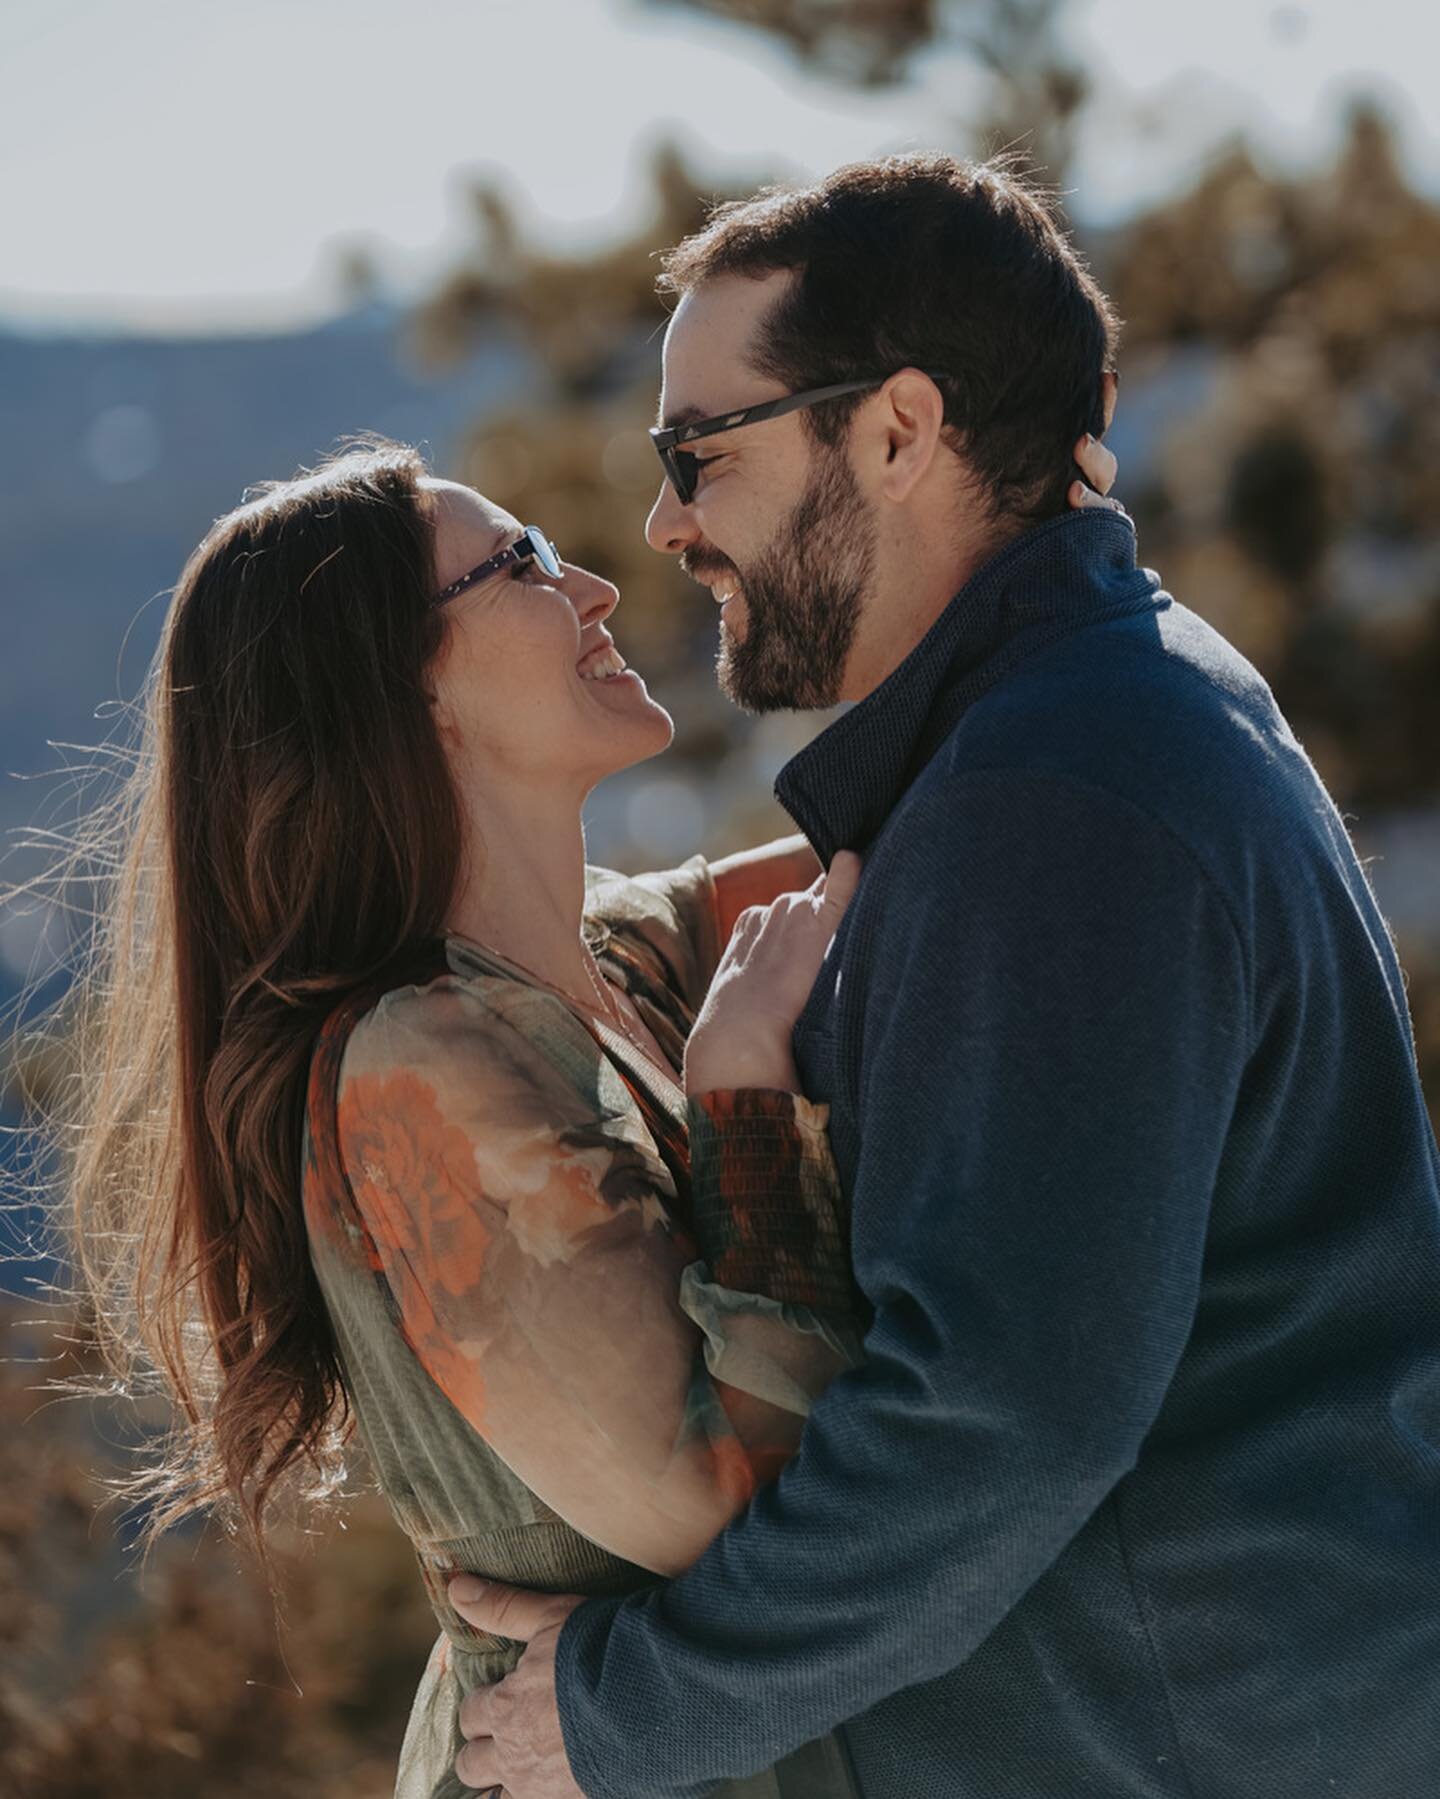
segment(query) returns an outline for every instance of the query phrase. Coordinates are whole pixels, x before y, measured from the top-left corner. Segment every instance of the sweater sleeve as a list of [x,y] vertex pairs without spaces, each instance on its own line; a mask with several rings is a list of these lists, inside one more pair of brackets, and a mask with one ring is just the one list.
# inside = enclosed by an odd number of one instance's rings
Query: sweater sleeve
[[1247,976],[1236,928],[1213,882],[1165,827],[1116,797],[1057,775],[996,771],[951,776],[909,806],[869,859],[839,972],[858,994],[849,1021],[863,1137],[851,1197],[855,1277],[874,1309],[864,1366],[835,1383],[813,1404],[796,1457],[681,1577],[651,1594],[587,1602],[568,1617],[557,1644],[557,1691],[569,1762],[589,1799],[693,1799],[964,1660],[1059,1555],[1137,1458],[1192,1325],[1212,1191],[1247,1049]]
[[[674,1219],[674,1183],[627,1089],[560,1001],[516,984],[442,981],[389,993],[350,1036],[336,1106],[341,1157],[369,1256],[411,1350],[458,1411],[533,1491],[580,1532],[634,1563],[667,1575],[682,1569],[793,1451],[811,1399],[860,1353],[852,1330],[798,1299],[824,1296],[836,1250],[826,1233],[789,1232],[788,1283],[753,1295],[708,1288],[711,1269],[729,1267],[724,1219],[761,1210],[747,1175],[794,1189],[791,1200],[771,1191],[773,1213],[834,1217],[823,1114],[800,1129],[795,1095],[711,1095],[723,1114],[699,1147],[708,1224],[693,1240]],[[757,1121],[767,1134],[760,1168],[749,1151]]]

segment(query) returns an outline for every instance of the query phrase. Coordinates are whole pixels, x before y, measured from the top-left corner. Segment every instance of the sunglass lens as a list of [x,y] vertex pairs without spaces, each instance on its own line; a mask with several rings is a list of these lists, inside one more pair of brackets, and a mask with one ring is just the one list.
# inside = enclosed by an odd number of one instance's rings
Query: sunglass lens
[[530,526],[527,531],[535,558],[545,572],[553,578],[561,575],[562,567],[559,555],[556,549],[537,527]]

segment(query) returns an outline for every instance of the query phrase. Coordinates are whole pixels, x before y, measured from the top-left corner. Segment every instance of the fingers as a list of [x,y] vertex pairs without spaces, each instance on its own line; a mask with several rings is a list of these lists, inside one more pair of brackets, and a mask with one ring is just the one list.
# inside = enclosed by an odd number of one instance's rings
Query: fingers
[[843,913],[855,891],[863,865],[863,860],[855,851],[843,850],[836,853],[828,870],[822,872],[802,894],[794,896],[797,900],[809,901],[812,910],[818,913],[823,905],[828,905],[836,916]]
[[454,1764],[455,1773],[468,1788],[499,1790],[501,1781],[500,1753],[492,1736],[469,1741],[456,1757]]
[[845,910],[856,888],[863,865],[862,859],[855,851],[837,851],[828,871],[824,871],[803,891],[780,895],[770,905],[749,907],[739,914],[732,929],[732,942],[744,945],[772,921],[777,923],[792,909],[802,907],[817,914],[829,907],[832,925]]
[[1081,469],[1090,487],[1102,495],[1108,494],[1114,483],[1118,469],[1118,462],[1113,453],[1100,441],[1087,433],[1077,444],[1073,453],[1075,461]]
[[1118,499],[1105,497],[1091,490],[1082,481],[1075,481],[1066,494],[1072,509],[1102,509],[1111,511],[1128,517],[1125,507]]
[[836,851],[824,880],[824,897],[826,906],[832,908],[837,917],[845,911],[856,889],[863,867],[862,858],[853,850]]
[[771,907],[755,905],[745,908],[737,917],[732,928],[731,942],[739,946],[748,943],[758,932],[770,915]]
[[529,1642],[539,1631],[562,1622],[581,1600],[579,1595],[544,1593],[460,1573],[450,1581],[447,1590],[452,1605],[463,1618],[478,1629],[514,1640]]

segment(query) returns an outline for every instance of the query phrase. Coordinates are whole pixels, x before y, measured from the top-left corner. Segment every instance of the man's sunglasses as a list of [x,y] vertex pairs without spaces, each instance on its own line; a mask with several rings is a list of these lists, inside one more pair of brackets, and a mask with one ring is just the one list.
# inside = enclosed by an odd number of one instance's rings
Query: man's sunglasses
[[[682,504],[689,505],[693,499],[698,481],[699,458],[679,445],[783,415],[832,399],[878,387],[891,377],[885,376],[824,386],[764,402],[736,411],[677,426],[651,428],[649,434],[667,476]],[[922,371],[935,380],[942,379],[944,372],[929,369]]]
[[563,571],[559,553],[539,529],[528,525],[516,541],[457,579],[435,596],[432,603],[438,605],[450,600],[471,586],[508,566],[533,558],[549,577],[558,578]]

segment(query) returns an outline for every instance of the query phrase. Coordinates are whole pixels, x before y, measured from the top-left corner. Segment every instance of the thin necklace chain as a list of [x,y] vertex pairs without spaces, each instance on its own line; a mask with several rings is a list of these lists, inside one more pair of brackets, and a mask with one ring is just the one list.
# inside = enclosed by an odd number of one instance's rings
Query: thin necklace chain
[[[595,958],[593,952],[581,938],[582,963],[591,986],[600,1002],[599,1009],[602,1015],[612,1019],[626,1038],[648,1062],[654,1062],[654,1057],[650,1049],[636,1037],[611,991],[609,983],[595,972]],[[505,960],[543,984],[564,994],[573,1002],[591,1010],[587,1002],[580,1001],[567,987],[563,987],[510,956],[504,956]]]
[[610,1013],[625,1036],[647,1060],[653,1060],[651,1053],[632,1031],[610,985],[596,970],[596,958],[587,945],[582,945],[584,952],[583,960],[587,976],[601,1003],[601,1009]]

